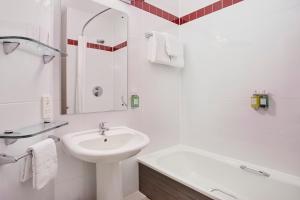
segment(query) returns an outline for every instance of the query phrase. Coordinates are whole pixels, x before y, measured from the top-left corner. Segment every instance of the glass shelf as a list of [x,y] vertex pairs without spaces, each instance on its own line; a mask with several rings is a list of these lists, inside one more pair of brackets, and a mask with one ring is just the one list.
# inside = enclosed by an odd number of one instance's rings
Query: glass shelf
[[5,139],[16,139],[27,138],[35,136],[58,128],[63,126],[68,125],[68,122],[62,121],[55,121],[57,122],[46,123],[42,123],[24,128],[14,131],[5,131],[4,133],[0,134],[0,138]]
[[19,48],[26,51],[42,56],[45,64],[49,63],[54,57],[58,54],[62,56],[67,56],[67,54],[58,49],[55,48],[36,40],[31,38],[20,36],[0,36],[0,41],[3,45],[3,50],[6,55],[7,55],[13,52],[17,49]]

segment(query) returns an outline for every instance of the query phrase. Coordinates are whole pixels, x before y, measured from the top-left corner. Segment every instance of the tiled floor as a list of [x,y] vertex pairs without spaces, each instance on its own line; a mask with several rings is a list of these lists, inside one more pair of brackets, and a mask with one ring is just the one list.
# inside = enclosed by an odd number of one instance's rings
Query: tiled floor
[[135,192],[137,193],[134,193],[126,197],[125,200],[151,200],[149,199],[141,193],[139,192]]

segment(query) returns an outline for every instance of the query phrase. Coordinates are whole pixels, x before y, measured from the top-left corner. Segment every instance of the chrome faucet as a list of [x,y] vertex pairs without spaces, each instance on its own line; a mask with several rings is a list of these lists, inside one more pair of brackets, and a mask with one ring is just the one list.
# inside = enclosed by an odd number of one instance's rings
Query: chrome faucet
[[101,135],[105,135],[105,132],[110,130],[108,129],[110,128],[105,127],[106,122],[100,122],[99,125],[99,132]]

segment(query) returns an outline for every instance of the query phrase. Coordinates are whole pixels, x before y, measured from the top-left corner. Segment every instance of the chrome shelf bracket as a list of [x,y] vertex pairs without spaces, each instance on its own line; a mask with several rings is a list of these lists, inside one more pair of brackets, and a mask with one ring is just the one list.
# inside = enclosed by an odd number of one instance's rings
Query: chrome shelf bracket
[[5,146],[6,145],[10,145],[15,143],[16,141],[17,143],[17,139],[4,139]]
[[44,64],[46,64],[52,61],[55,57],[54,55],[43,55],[43,60]]
[[42,57],[44,64],[46,64],[50,62],[58,55],[65,57],[67,56],[67,54],[59,49],[58,49],[36,40],[35,39],[21,36],[0,36],[0,41],[3,45],[3,50],[6,55],[10,54],[20,47],[23,50],[28,51],[32,53],[37,55],[42,56]]
[[8,55],[15,51],[20,45],[20,43],[18,42],[10,42],[7,41],[3,42],[3,50],[6,55]]

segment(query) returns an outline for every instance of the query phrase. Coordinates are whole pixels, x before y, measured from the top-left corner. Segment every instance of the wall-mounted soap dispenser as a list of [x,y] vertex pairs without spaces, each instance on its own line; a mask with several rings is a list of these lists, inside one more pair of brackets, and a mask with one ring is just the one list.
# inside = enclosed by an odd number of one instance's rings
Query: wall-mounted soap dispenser
[[266,94],[262,94],[260,98],[260,107],[266,109],[269,107],[269,96]]
[[258,110],[260,107],[260,96],[258,94],[254,93],[251,98],[251,107],[256,110]]
[[140,100],[138,95],[134,94],[135,95],[131,95],[131,108],[138,108],[140,103]]
[[269,107],[269,95],[264,91],[261,93],[259,93],[255,91],[251,98],[251,107],[256,110],[263,109],[268,109]]

